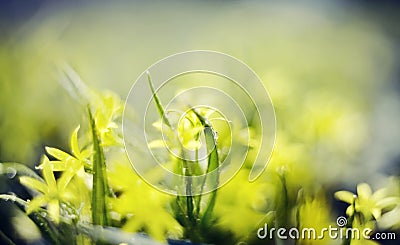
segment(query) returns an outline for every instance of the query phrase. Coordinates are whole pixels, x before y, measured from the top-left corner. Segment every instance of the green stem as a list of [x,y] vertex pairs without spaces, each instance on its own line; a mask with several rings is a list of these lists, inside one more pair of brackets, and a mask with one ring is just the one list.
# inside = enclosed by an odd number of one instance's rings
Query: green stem
[[[284,173],[278,173],[282,186],[282,201],[283,205],[277,205],[282,208],[277,210],[277,213],[275,221],[275,226],[276,230],[277,230],[282,227],[286,227],[288,222],[288,216],[287,216],[290,211],[289,208],[288,197],[288,193],[287,189],[285,176]],[[277,245],[284,245],[284,240],[279,239],[276,235],[275,237],[275,241]]]
[[[355,209],[355,199],[351,205],[353,206],[354,213],[348,217],[347,223],[345,227],[345,229],[348,229],[353,227],[353,225],[354,219],[356,214],[357,216],[357,213]],[[350,237],[346,237],[346,240],[345,238],[342,244],[345,245],[350,245],[351,243],[351,239]]]

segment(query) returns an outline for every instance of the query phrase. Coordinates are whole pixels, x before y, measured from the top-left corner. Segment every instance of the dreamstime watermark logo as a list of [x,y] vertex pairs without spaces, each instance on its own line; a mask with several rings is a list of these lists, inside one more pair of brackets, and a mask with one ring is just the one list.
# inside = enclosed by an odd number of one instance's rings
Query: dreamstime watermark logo
[[[255,157],[249,177],[249,181],[253,181],[258,178],[268,163],[273,147],[275,139],[275,114],[269,95],[262,82],[255,73],[247,65],[233,57],[222,53],[211,51],[189,51],[167,57],[157,62],[144,71],[132,86],[127,98],[123,119],[123,133],[125,146],[130,160],[135,170],[145,181],[161,191],[176,195],[197,195],[211,192],[229,181],[243,165],[250,149],[255,152]],[[214,142],[220,140],[223,144],[209,147],[209,139],[204,131],[197,134],[199,139],[195,142],[188,141],[187,137],[192,132],[184,126],[194,122],[193,113],[200,114],[202,111],[206,115],[214,113],[212,118],[206,122],[212,126]],[[217,168],[206,172],[208,161],[215,147],[218,147],[219,163]],[[203,170],[203,174],[185,174],[184,172],[196,164]],[[182,162],[181,167],[183,171],[179,172],[171,166],[177,159]],[[225,122],[224,129],[219,132],[216,128],[221,126],[221,122]],[[162,104],[163,119],[160,119],[160,104]],[[251,124],[251,134],[249,128]]]
[[345,227],[347,224],[347,218],[343,216],[339,216],[336,221],[337,225],[340,227]]
[[294,227],[290,228],[274,228],[276,227],[269,228],[267,224],[257,230],[257,237],[260,239],[267,239],[271,240],[276,238],[282,240],[289,240],[287,239],[297,240],[301,239],[302,240],[306,239],[311,240],[320,240],[328,238],[331,239],[345,239],[358,240],[362,239],[373,240],[396,240],[396,233],[373,233],[373,230],[369,228],[365,228],[361,229],[353,227],[346,227],[348,221],[347,221],[346,217],[340,216],[336,219],[337,226],[330,225],[326,227],[320,229],[310,228],[298,228]]

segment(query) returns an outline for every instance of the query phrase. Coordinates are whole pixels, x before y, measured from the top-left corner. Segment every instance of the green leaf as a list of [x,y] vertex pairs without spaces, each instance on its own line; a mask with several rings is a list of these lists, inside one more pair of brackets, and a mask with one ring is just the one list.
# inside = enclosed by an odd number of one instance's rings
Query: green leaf
[[[189,220],[189,221],[193,226],[196,222],[196,218],[194,216],[194,203],[193,205],[194,200],[192,194],[192,182],[191,178],[188,178],[186,184],[186,195],[187,193],[186,200],[187,216]],[[185,168],[185,176],[190,176],[190,174],[189,170],[187,166],[187,162],[185,160],[181,160],[184,162]]]
[[[206,173],[207,174],[215,170],[219,167],[219,159],[217,149],[217,144],[214,130],[212,128],[211,124],[208,119],[202,116],[201,113],[194,109],[192,111],[197,117],[202,125],[205,137],[207,151],[210,152],[208,159],[208,163]],[[212,222],[212,215],[216,200],[216,195],[217,193],[215,189],[209,194],[208,202],[206,206],[206,209],[202,215],[200,223],[203,228],[206,228],[210,226]],[[214,189],[218,186],[219,180],[219,174],[215,175],[211,175],[215,178],[207,180],[210,176],[209,174],[205,176],[202,184],[201,191],[202,192],[206,183],[207,182],[212,184],[211,189]],[[200,212],[200,206],[202,197],[202,193],[194,199],[197,204],[196,211],[198,215]]]
[[155,89],[150,76],[150,74],[147,70],[147,76],[149,85],[155,101],[158,111],[160,115],[160,116],[164,122],[167,126],[171,127],[171,125],[165,113],[165,111],[159,98],[156,93]]
[[[186,184],[186,196],[182,197],[178,196],[177,197],[176,201],[179,208],[176,215],[178,220],[179,220],[186,225],[184,226],[188,229],[196,225],[196,218],[194,215],[194,199],[191,193],[192,184],[190,178],[188,178]],[[155,101],[157,109],[159,113],[161,120],[171,129],[173,129],[168,119],[164,109],[160,100],[155,91],[149,72],[147,70],[147,76],[149,85]],[[187,162],[184,160],[182,160],[184,171],[184,175],[189,176],[191,174],[189,170]],[[160,142],[151,143],[151,147],[156,147],[160,145]],[[157,127],[161,129],[161,124],[153,124],[157,129]],[[183,206],[186,206],[186,215],[187,216],[183,215],[184,211]]]
[[[209,173],[215,170],[219,167],[219,161],[215,137],[215,134],[212,128],[207,125],[204,129],[205,138],[208,151],[212,150],[208,159],[208,164],[206,173]],[[212,214],[215,204],[217,191],[215,190],[210,193],[210,194],[207,206],[205,211],[201,219],[201,223],[203,227],[207,227],[207,226],[211,225],[212,219]],[[210,188],[214,189],[218,185],[219,179],[219,174],[216,174],[214,178],[208,181],[214,185]],[[210,175],[208,175],[204,178],[208,178]],[[204,183],[202,188],[204,188],[205,181]]]
[[91,100],[92,102],[93,95],[91,91],[82,80],[80,76],[77,73],[71,66],[67,64],[63,64],[61,68],[60,75],[60,82],[63,87],[68,91],[71,96],[83,105],[86,106]]
[[88,111],[91,128],[94,152],[93,157],[93,179],[92,202],[92,219],[94,225],[103,225],[101,226],[109,225],[109,221],[107,208],[106,201],[106,197],[108,193],[108,182],[106,172],[106,166],[104,154],[98,135],[95,122],[92,114],[90,108],[88,108]]

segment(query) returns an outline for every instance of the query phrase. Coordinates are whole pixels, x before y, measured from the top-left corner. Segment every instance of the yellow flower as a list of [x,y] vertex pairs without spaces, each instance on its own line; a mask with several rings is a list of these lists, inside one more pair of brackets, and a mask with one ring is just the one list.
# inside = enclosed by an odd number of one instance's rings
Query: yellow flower
[[183,232],[182,228],[172,215],[168,212],[169,204],[172,200],[173,196],[163,193],[153,188],[143,181],[139,176],[135,174],[133,170],[129,164],[121,164],[119,163],[112,167],[109,173],[111,187],[116,191],[122,193],[115,199],[111,199],[111,210],[128,220],[123,225],[122,229],[131,232],[145,231],[152,237],[158,240],[165,240],[166,236],[177,238],[181,237]]
[[[375,225],[373,221],[363,222],[361,221],[359,216],[355,216],[352,225],[353,228],[358,228],[358,230],[363,231],[367,230],[365,229],[372,230],[375,228]],[[379,245],[379,243],[372,240],[372,239],[364,237],[364,235],[362,234],[358,237],[354,237],[354,239],[352,239],[350,244],[353,245]],[[369,234],[367,235],[371,235],[371,236],[373,235]]]
[[94,118],[97,130],[101,139],[101,143],[103,146],[118,145],[122,145],[121,139],[114,130],[118,128],[118,125],[115,121],[121,117],[123,109],[123,104],[117,95],[113,93],[109,92],[104,93],[99,95],[96,99],[97,99],[94,104],[95,109]]
[[[90,161],[87,159],[91,156],[91,151],[87,149],[83,150],[80,149],[78,141],[78,133],[80,126],[78,126],[73,132],[70,140],[70,144],[72,155],[58,149],[50,147],[46,147],[46,152],[51,156],[58,160],[49,162],[53,165],[53,171],[70,171],[75,173],[81,170],[83,171],[84,166],[90,167]],[[43,167],[43,163],[36,168],[41,170]]]
[[397,207],[390,211],[382,215],[382,216],[378,222],[378,226],[383,229],[400,229],[400,203]]
[[217,201],[214,209],[214,213],[217,218],[217,226],[230,231],[238,238],[244,239],[247,236],[262,223],[266,216],[266,210],[271,204],[267,203],[268,195],[275,191],[272,185],[265,183],[256,181],[251,183],[247,181],[249,170],[243,169],[228,183],[217,191]]
[[[323,228],[327,227],[332,224],[329,213],[330,209],[329,205],[322,191],[318,191],[312,195],[308,194],[302,194],[305,192],[301,191],[299,195],[300,204],[298,204],[298,221],[300,231],[307,228],[313,228],[317,231],[321,231]],[[309,237],[302,237],[298,244],[329,244],[333,241],[329,237],[325,237],[317,240]]]
[[33,212],[39,210],[40,207],[47,205],[47,210],[50,216],[54,221],[55,223],[59,223],[60,219],[60,202],[63,198],[66,188],[68,184],[74,175],[70,172],[64,172],[56,182],[53,172],[53,166],[50,162],[48,158],[44,155],[42,165],[42,173],[45,182],[43,182],[33,178],[25,176],[20,177],[20,183],[33,190],[40,192],[43,195],[39,195],[32,199],[28,204],[26,211],[28,214]]
[[349,216],[353,216],[354,212],[360,213],[364,216],[367,221],[373,219],[378,220],[381,216],[383,210],[392,207],[400,203],[399,198],[395,197],[386,197],[386,189],[380,189],[373,193],[369,185],[365,183],[362,183],[357,185],[357,195],[347,191],[339,191],[335,193],[335,198],[344,202],[351,204],[347,209],[345,213]]

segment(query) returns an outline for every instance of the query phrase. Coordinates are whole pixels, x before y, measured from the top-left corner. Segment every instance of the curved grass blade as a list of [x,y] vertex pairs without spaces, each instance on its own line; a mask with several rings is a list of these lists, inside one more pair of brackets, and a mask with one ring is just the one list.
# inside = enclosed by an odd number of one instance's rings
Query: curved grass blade
[[[219,159],[217,149],[217,144],[215,134],[211,124],[208,119],[203,117],[195,108],[193,111],[196,115],[204,127],[204,132],[206,143],[207,151],[211,153],[208,158],[208,163],[206,173],[207,174],[213,171],[219,167]],[[204,212],[201,218],[201,226],[205,227],[209,226],[212,222],[212,215],[213,209],[215,205],[216,199],[216,189],[209,194],[208,203]],[[208,181],[215,186],[211,186],[212,190],[217,188],[219,181],[219,174],[217,174],[214,179]],[[201,192],[203,191],[209,175],[205,175],[201,188]],[[202,195],[199,194],[197,202],[198,205],[197,210],[198,214],[200,211],[200,206]]]
[[93,177],[92,200],[92,220],[94,225],[108,225],[109,223],[108,212],[106,204],[106,197],[109,192],[108,185],[106,170],[106,166],[103,148],[101,147],[96,128],[95,122],[92,114],[90,108],[88,108],[88,111],[91,129],[92,135],[94,153],[93,158]]
[[[196,218],[194,215],[194,207],[196,206],[194,202],[195,201],[191,193],[192,185],[191,180],[189,177],[186,183],[186,196],[184,197],[177,196],[177,204],[181,212],[183,211],[182,208],[185,204],[186,208],[186,216],[178,213],[176,215],[185,226],[185,227],[189,226],[192,227],[196,225]],[[163,121],[169,128],[173,129],[171,124],[168,119],[163,106],[160,99],[157,94],[154,88],[149,71],[147,71],[147,77],[150,88],[158,111],[160,116]],[[190,176],[191,174],[189,170],[187,162],[183,156],[182,162],[184,170],[184,176]]]
[[148,82],[156,104],[158,112],[159,112],[161,118],[167,126],[171,128],[171,125],[168,119],[166,113],[165,115],[165,111],[159,98],[157,95],[153,85],[149,71],[146,72],[147,76]]
[[[219,167],[219,161],[216,144],[215,134],[213,130],[210,126],[205,126],[204,131],[207,149],[211,152],[208,159],[208,164],[206,173],[210,173]],[[210,194],[207,206],[201,218],[201,224],[204,228],[212,224],[212,214],[215,204],[217,191],[215,190],[210,193]],[[212,186],[211,188],[214,189],[218,186],[219,180],[219,174],[217,174],[214,179],[210,180],[209,182],[216,186]],[[206,178],[211,175],[207,175],[204,180],[202,188],[203,190],[206,180]]]
[[89,104],[92,99],[93,95],[91,91],[87,86],[82,80],[80,76],[77,73],[71,66],[67,64],[63,64],[61,69],[60,70],[60,82],[63,87],[68,91],[70,95],[82,105],[85,106]]

